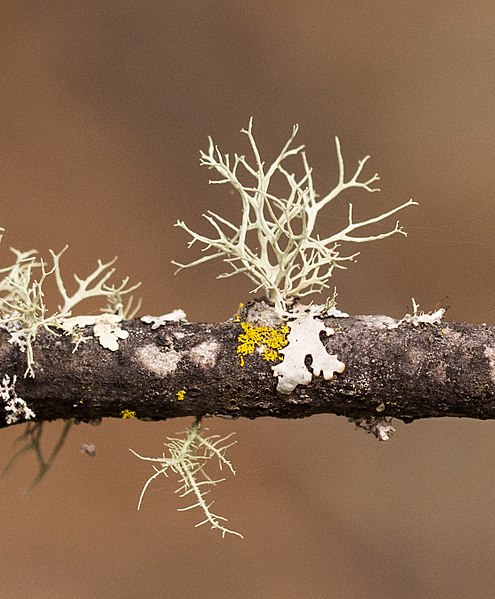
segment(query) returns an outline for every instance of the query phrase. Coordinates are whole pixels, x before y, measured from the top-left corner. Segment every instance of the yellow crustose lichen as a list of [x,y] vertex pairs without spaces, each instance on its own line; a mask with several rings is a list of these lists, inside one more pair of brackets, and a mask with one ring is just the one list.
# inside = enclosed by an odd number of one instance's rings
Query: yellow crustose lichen
[[136,412],[132,410],[126,409],[121,411],[121,418],[124,419],[132,419],[136,417]]
[[263,359],[267,361],[275,361],[281,358],[278,351],[288,345],[287,336],[290,330],[287,324],[282,324],[278,327],[262,326],[256,327],[247,322],[241,322],[240,324],[244,332],[239,334],[238,339],[239,344],[237,348],[237,353],[240,359],[240,365],[244,366],[245,362],[244,357],[253,353],[257,348],[261,351]]

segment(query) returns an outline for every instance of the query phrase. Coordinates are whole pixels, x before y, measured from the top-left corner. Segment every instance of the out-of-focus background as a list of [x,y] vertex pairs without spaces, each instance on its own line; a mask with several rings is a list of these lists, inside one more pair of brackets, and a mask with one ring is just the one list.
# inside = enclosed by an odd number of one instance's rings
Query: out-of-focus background
[[[413,197],[421,204],[398,215],[410,235],[362,246],[358,263],[336,274],[339,307],[351,313],[379,313],[399,317],[409,310],[412,296],[428,311],[449,304],[448,319],[494,323],[495,140],[495,8],[492,2],[372,2],[104,1],[10,1],[0,6],[0,171],[1,225],[7,230],[1,247],[2,264],[9,263],[9,246],[46,252],[70,244],[63,262],[65,273],[89,274],[98,258],[119,257],[119,273],[141,281],[142,313],[161,314],[181,306],[191,321],[227,320],[248,296],[249,284],[240,278],[217,282],[220,262],[173,276],[172,259],[187,260],[199,255],[186,249],[187,235],[172,225],[179,218],[207,233],[201,214],[208,209],[237,219],[240,205],[227,189],[207,185],[209,172],[199,167],[199,152],[211,134],[225,152],[247,152],[246,140],[239,132],[252,115],[258,140],[267,161],[276,154],[296,122],[300,124],[299,142],[306,144],[318,191],[327,192],[336,182],[337,168],[333,136],[339,134],[349,174],[359,158],[371,153],[366,173],[380,172],[382,193],[343,196],[326,215],[322,230],[332,232],[342,224],[349,198],[355,203],[356,216],[377,214]],[[237,432],[238,443],[230,452],[238,474],[215,489],[216,509],[245,540],[194,527],[201,513],[175,511],[181,504],[172,479],[159,481],[149,490],[139,513],[136,499],[151,469],[130,454],[129,447],[147,455],[160,454],[165,437],[187,427],[187,420],[152,424],[114,420],[75,427],[47,479],[27,498],[24,493],[36,471],[33,458],[26,456],[0,484],[2,598],[168,598],[302,599],[493,597],[495,533],[495,423],[448,420],[401,425],[390,443],[380,444],[342,419],[321,415],[302,421],[211,421],[211,433]],[[2,462],[7,463],[21,427],[0,434]],[[54,443],[63,423],[54,423],[46,428],[46,444]],[[96,443],[95,459],[79,451],[83,442]]]

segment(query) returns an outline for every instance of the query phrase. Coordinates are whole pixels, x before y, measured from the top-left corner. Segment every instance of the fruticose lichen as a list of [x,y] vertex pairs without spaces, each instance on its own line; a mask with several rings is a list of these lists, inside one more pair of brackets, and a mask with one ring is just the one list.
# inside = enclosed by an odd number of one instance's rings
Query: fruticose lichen
[[203,436],[201,428],[201,419],[197,419],[189,429],[179,438],[168,438],[164,446],[168,449],[169,457],[163,453],[162,457],[144,457],[131,449],[130,451],[139,458],[152,463],[154,472],[143,486],[138,505],[139,510],[148,486],[161,475],[168,477],[169,470],[179,477],[179,487],[176,492],[182,497],[192,495],[194,503],[178,510],[183,511],[199,508],[203,513],[204,519],[195,526],[198,527],[207,524],[213,529],[219,530],[224,538],[226,534],[232,534],[243,538],[241,534],[224,526],[222,522],[226,523],[227,519],[210,511],[214,501],[207,501],[206,496],[212,488],[226,479],[214,480],[205,472],[205,468],[210,461],[216,460],[221,471],[225,467],[235,475],[235,471],[231,463],[225,456],[226,451],[237,442],[225,443],[233,433],[221,438],[219,435]]
[[[175,223],[191,236],[189,247],[196,242],[202,245],[206,255],[188,264],[174,262],[180,269],[194,266],[219,257],[233,269],[218,276],[223,278],[242,273],[256,284],[252,292],[261,291],[273,302],[280,315],[287,314],[296,299],[324,290],[329,287],[328,283],[334,268],[345,268],[346,263],[353,260],[358,254],[341,254],[341,243],[361,243],[385,238],[397,233],[407,235],[397,222],[391,230],[376,235],[358,236],[354,234],[363,228],[377,223],[416,203],[410,200],[377,216],[356,222],[353,213],[353,205],[349,203],[347,222],[341,230],[329,235],[321,229],[318,233],[317,222],[322,210],[344,191],[357,188],[370,192],[380,191],[371,185],[380,178],[376,174],[364,181],[358,181],[369,155],[360,160],[354,174],[346,180],[339,138],[335,138],[339,171],[337,185],[328,193],[318,194],[314,188],[312,170],[309,166],[303,146],[291,147],[298,130],[295,125],[289,139],[272,163],[266,167],[253,134],[251,118],[248,128],[242,131],[248,138],[254,161],[250,164],[244,156],[236,154],[231,158],[228,154],[223,155],[210,137],[208,152],[201,152],[200,163],[220,175],[209,183],[231,185],[240,197],[242,208],[241,222],[236,225],[210,210],[204,216],[216,232],[217,237],[209,237],[193,231],[182,220]],[[297,156],[301,161],[301,174],[297,175],[285,169],[287,160]],[[274,180],[286,183],[287,194],[276,193],[273,188]]]
[[[113,267],[115,259],[105,263],[99,259],[95,270],[84,279],[74,275],[76,289],[69,294],[61,272],[60,260],[67,247],[57,254],[50,250],[51,258],[49,262],[39,258],[34,250],[24,252],[12,249],[16,259],[13,264],[0,270],[3,276],[0,280],[0,326],[10,332],[10,342],[26,354],[27,366],[25,374],[34,377],[34,366],[33,343],[40,328],[52,334],[71,334],[76,345],[88,339],[80,330],[87,325],[94,325],[94,332],[103,346],[113,350],[118,349],[118,339],[125,339],[128,333],[115,325],[124,318],[133,318],[139,306],[132,305],[132,297],[125,305],[122,297],[136,289],[139,285],[128,285],[129,278],[124,278],[120,286],[110,285],[109,281],[115,271]],[[96,297],[102,297],[106,300],[101,310],[106,313],[99,316],[87,316],[85,324],[83,316],[76,320],[72,320],[74,311],[83,301]],[[53,280],[61,300],[57,310],[49,310],[45,300],[45,286],[49,280]]]

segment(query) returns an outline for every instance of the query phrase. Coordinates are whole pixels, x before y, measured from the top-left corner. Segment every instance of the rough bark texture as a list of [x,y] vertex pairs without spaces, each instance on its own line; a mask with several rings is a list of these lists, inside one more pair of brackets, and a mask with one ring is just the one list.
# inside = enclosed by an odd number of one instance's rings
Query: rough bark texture
[[[17,375],[16,392],[35,413],[37,421],[74,418],[80,421],[122,416],[123,409],[133,410],[142,420],[158,420],[189,415],[218,415],[253,418],[264,416],[298,418],[320,413],[331,413],[357,419],[378,416],[392,416],[407,422],[421,418],[449,416],[485,419],[495,418],[495,326],[452,323],[415,326],[404,324],[397,328],[388,328],[392,319],[379,316],[360,316],[348,318],[329,318],[325,321],[336,333],[323,340],[327,350],[346,363],[346,371],[327,382],[318,376],[309,386],[299,386],[289,396],[276,392],[277,381],[270,364],[257,353],[247,356],[242,368],[236,351],[241,328],[239,322],[211,324],[172,322],[153,330],[150,325],[137,320],[124,322],[122,327],[130,332],[116,353],[102,348],[94,338],[80,345],[76,352],[70,338],[41,333],[35,343],[35,378],[24,378],[25,356],[8,342],[9,333],[0,331],[1,374]],[[242,314],[242,318],[263,323],[263,311]],[[186,390],[184,400],[178,400],[178,390]],[[7,426],[2,416],[0,426]]]

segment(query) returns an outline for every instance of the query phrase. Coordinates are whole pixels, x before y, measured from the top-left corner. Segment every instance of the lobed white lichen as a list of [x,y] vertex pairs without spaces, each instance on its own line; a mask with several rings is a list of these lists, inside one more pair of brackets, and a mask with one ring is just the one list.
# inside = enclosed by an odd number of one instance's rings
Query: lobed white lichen
[[[287,336],[288,345],[278,352],[283,355],[283,361],[272,367],[274,375],[278,377],[277,392],[289,395],[298,385],[309,385],[314,376],[323,376],[325,380],[331,380],[335,373],[342,373],[345,369],[345,364],[338,359],[336,355],[329,354],[320,338],[320,334],[324,332],[327,336],[334,334],[334,330],[327,326],[317,318],[319,311],[317,307],[316,311],[309,309],[309,313],[300,315],[297,319],[289,322],[290,331]],[[310,369],[306,364],[307,355],[311,360]]]
[[98,340],[101,346],[112,351],[117,351],[119,348],[119,340],[123,340],[128,338],[129,332],[121,328],[118,324],[124,319],[116,314],[105,313],[105,314],[90,316],[85,315],[67,318],[61,321],[60,326],[63,330],[78,340],[86,340],[90,337],[84,337],[82,330],[89,326],[93,326],[93,334]]

